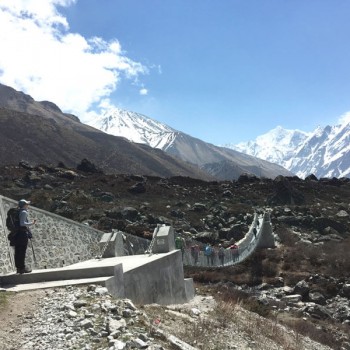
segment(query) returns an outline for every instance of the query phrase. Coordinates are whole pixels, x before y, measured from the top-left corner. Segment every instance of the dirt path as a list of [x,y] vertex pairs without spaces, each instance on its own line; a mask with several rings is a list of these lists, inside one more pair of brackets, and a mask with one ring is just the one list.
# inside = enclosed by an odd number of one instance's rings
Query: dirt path
[[21,333],[22,335],[22,328],[25,322],[23,321],[30,319],[37,308],[39,300],[47,294],[44,290],[37,290],[35,291],[15,293],[2,292],[6,293],[5,298],[6,302],[0,306],[0,350],[17,350],[19,347],[22,340]]

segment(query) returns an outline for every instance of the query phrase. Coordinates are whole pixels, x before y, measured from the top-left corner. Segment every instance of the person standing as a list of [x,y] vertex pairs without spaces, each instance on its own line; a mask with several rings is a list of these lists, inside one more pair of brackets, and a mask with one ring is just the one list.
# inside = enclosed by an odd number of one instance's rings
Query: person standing
[[218,254],[221,266],[224,266],[225,252],[225,250],[223,246],[221,245],[223,244],[219,244],[219,247]]
[[28,267],[25,266],[25,260],[26,252],[28,244],[28,239],[32,239],[32,233],[31,235],[30,227],[36,223],[37,220],[29,221],[28,216],[28,209],[30,202],[25,200],[26,199],[22,199],[18,202],[19,214],[19,229],[14,242],[15,256],[14,255],[16,270],[17,268],[17,273],[23,274],[24,273],[30,273],[32,270]]
[[207,258],[207,265],[210,266],[208,265],[213,265],[213,250],[212,246],[208,243],[205,247],[204,250],[204,254]]
[[237,249],[239,249],[238,245],[234,243],[235,244],[232,244],[229,248],[231,252],[231,257],[233,261],[234,262],[238,260],[239,254],[239,250]]
[[175,239],[175,248],[181,250],[182,255],[182,259],[184,258],[185,244],[184,239],[179,236],[178,235]]
[[199,248],[198,244],[193,244],[191,247],[191,254],[193,261],[194,265],[197,265],[198,261],[199,253]]

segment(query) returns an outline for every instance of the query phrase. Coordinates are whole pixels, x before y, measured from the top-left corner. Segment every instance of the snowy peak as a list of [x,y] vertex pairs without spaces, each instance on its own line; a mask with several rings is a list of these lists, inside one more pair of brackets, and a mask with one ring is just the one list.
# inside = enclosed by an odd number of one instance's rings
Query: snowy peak
[[133,142],[146,144],[154,148],[158,148],[163,150],[171,144],[175,137],[176,132],[177,131],[169,127],[148,117],[141,114],[124,110],[117,108],[113,108],[92,121],[88,122],[89,125],[107,133],[112,135],[124,137]]
[[288,130],[279,126],[265,134],[258,137],[253,141],[227,146],[233,149],[279,164],[302,178],[312,174],[318,177],[350,177],[350,122],[344,122],[336,126],[317,127],[313,132],[308,133],[298,130]]
[[309,135],[308,133],[298,130],[291,130],[285,129],[280,126],[278,126],[265,134],[259,136],[253,141],[243,142],[236,145],[229,144],[225,146],[247,154],[279,164],[283,164],[283,160],[290,158],[296,149],[298,149]]
[[181,132],[141,114],[115,108],[106,112],[94,120],[88,123],[91,126],[112,135],[124,137],[133,142],[146,144],[153,148],[157,148],[162,150],[176,158],[179,158],[187,163],[193,164],[204,170],[212,176],[220,180],[236,179],[243,173],[250,173],[260,177],[274,178],[279,175],[291,175],[291,173],[282,167],[233,150],[212,145],[203,141]]

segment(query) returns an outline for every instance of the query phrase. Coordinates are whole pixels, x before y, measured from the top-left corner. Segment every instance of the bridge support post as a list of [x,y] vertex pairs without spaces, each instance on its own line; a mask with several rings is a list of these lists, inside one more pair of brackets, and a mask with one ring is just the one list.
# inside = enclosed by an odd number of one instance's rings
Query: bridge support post
[[275,241],[272,229],[272,227],[270,219],[270,214],[266,212],[265,212],[263,221],[262,223],[261,234],[257,247],[260,248],[274,248],[275,246]]
[[124,255],[123,244],[123,239],[122,232],[118,231],[113,231],[110,233],[104,233],[99,243],[100,248],[102,251],[102,258],[106,258],[122,256]]
[[155,239],[154,245],[152,251],[154,253],[164,253],[169,252],[175,250],[174,230],[172,226],[160,226],[160,227],[155,229],[155,231],[158,229],[157,235]]

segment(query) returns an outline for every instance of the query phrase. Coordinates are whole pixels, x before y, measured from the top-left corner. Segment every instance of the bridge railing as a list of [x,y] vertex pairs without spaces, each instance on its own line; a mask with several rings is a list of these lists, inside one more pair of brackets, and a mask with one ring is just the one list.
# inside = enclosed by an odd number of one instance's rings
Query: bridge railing
[[[183,263],[186,266],[213,267],[228,266],[238,264],[242,262],[252,254],[259,244],[259,242],[262,237],[265,215],[259,215],[255,213],[253,221],[245,237],[236,243],[238,245],[238,249],[225,248],[223,259],[219,257],[218,251],[218,247],[214,247],[214,253],[210,256],[206,256],[204,251],[206,244],[192,239],[186,240],[185,247],[182,251]],[[143,254],[148,250],[151,240],[146,239],[129,234],[123,232],[123,241],[124,255],[132,255]],[[197,246],[196,251],[190,248],[196,246]]]
[[123,247],[124,255],[136,255],[145,254],[145,253],[148,249],[151,241],[147,239],[123,232],[122,234],[123,236]]
[[[191,240],[186,242],[186,247],[183,251],[183,261],[185,266],[213,267],[228,266],[238,264],[250,256],[257,247],[262,236],[264,219],[265,215],[259,216],[256,213],[247,233],[244,238],[236,243],[238,245],[238,249],[231,249],[227,248],[225,249],[223,258],[219,257],[218,247],[214,247],[214,253],[210,256],[206,256],[204,252],[205,246],[202,242]],[[199,251],[193,251],[190,247],[193,246],[199,246]],[[256,233],[254,235],[254,228],[256,229]]]

